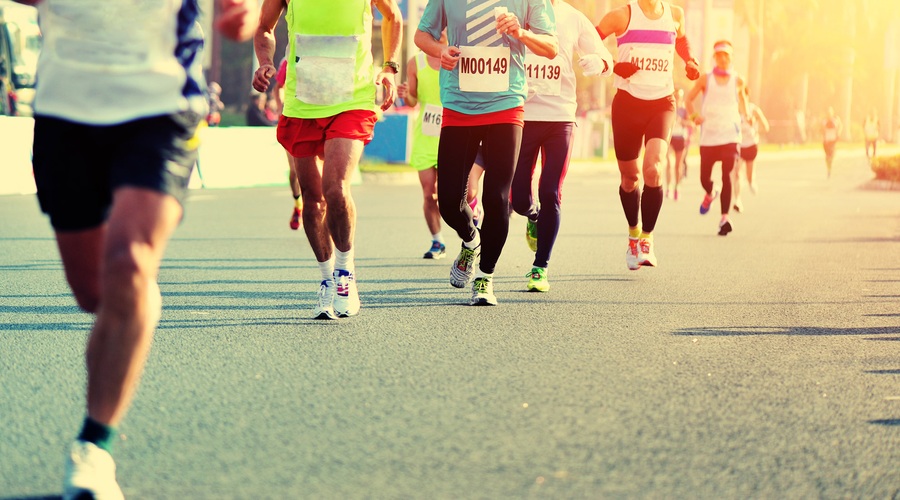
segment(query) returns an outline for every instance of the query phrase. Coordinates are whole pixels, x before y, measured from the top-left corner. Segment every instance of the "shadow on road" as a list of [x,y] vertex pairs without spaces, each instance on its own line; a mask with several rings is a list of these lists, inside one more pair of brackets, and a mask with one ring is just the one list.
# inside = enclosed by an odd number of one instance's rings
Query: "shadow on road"
[[[750,326],[744,327],[731,327],[715,328],[711,327],[699,328],[688,328],[676,330],[673,334],[681,336],[706,336],[710,337],[723,336],[783,335],[830,336],[859,335],[900,335],[900,326],[886,327],[849,327],[845,328],[825,327],[801,326],[772,327]],[[871,340],[900,340],[900,337],[894,338],[884,338],[872,337]]]

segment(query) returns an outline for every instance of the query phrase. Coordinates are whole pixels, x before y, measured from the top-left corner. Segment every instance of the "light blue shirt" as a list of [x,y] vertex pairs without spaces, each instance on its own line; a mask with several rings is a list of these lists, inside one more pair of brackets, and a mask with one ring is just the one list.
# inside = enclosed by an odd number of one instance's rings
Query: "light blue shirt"
[[459,64],[451,71],[440,69],[441,99],[444,107],[464,114],[483,114],[511,109],[523,105],[527,96],[525,69],[525,44],[509,35],[498,35],[494,28],[495,22],[494,7],[504,7],[517,16],[522,27],[536,34],[556,34],[556,25],[554,12],[549,0],[429,0],[419,24],[419,29],[438,40],[443,29],[447,27],[448,41],[451,46],[508,47],[510,51],[509,84],[508,90],[497,92],[465,92],[459,89]]

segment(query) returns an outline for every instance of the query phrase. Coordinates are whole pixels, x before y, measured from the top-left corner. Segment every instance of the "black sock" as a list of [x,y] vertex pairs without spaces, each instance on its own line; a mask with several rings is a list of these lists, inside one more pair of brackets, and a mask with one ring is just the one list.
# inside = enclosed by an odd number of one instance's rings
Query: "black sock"
[[113,441],[116,433],[114,428],[98,422],[86,416],[81,432],[78,437],[78,440],[92,443],[108,452],[111,452]]
[[629,227],[637,227],[638,223],[640,206],[640,191],[636,188],[631,192],[625,192],[620,185],[619,194],[621,202]]
[[662,186],[650,187],[645,186],[641,197],[642,231],[646,233],[651,233],[654,229],[663,203],[664,195]]

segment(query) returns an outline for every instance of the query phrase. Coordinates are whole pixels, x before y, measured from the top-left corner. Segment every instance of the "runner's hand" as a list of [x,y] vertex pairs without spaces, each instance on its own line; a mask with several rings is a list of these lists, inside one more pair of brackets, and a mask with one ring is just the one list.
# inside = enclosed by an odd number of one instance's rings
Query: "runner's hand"
[[517,39],[521,38],[521,26],[516,15],[508,12],[498,16],[496,20],[496,29],[498,34],[506,34],[512,36]]
[[263,64],[255,71],[251,86],[258,92],[266,92],[269,86],[270,80],[277,72],[276,68],[271,64]]
[[407,99],[408,95],[409,95],[408,90],[409,88],[408,83],[402,83],[397,86],[397,96],[401,99]]
[[630,62],[620,62],[615,64],[613,71],[616,75],[626,79],[628,78],[638,71],[639,68],[634,64]]
[[454,69],[458,62],[460,55],[460,48],[453,46],[447,46],[442,50],[441,57],[441,64],[442,68],[449,71]]
[[584,76],[591,76],[602,75],[608,68],[608,66],[604,60],[597,54],[586,54],[578,60],[579,64],[584,71]]
[[382,111],[389,109],[393,104],[397,97],[397,87],[395,83],[395,74],[392,70],[386,69],[379,73],[376,79],[376,85],[384,85],[384,99],[381,107]]
[[256,30],[258,25],[258,12],[256,0],[218,0],[220,5],[220,15],[215,24],[216,28],[224,35],[228,38],[235,41],[245,41],[251,38]]
[[689,80],[697,80],[700,75],[698,64],[696,60],[692,59],[692,60],[687,62],[685,66],[686,75]]

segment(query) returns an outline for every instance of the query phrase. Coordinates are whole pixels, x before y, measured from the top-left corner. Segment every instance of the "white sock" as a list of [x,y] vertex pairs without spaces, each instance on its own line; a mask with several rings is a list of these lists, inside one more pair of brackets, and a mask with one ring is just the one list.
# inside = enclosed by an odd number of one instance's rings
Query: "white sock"
[[436,241],[442,244],[445,244],[444,240],[441,233],[439,231],[438,233],[432,234],[433,241]]
[[354,268],[353,259],[354,261],[354,251],[352,248],[346,252],[343,252],[335,248],[335,269],[345,270],[348,271],[353,272]]
[[327,280],[329,281],[333,279],[334,263],[333,257],[328,260],[323,262],[318,262],[319,269],[323,280]]
[[476,230],[474,239],[472,241],[468,242],[463,242],[463,244],[467,247],[465,248],[473,249],[477,248],[480,244],[481,243],[480,238],[480,231]]
[[491,281],[493,277],[493,273],[489,274],[484,272],[479,269],[475,273],[474,277],[475,279],[480,278],[487,278]]

